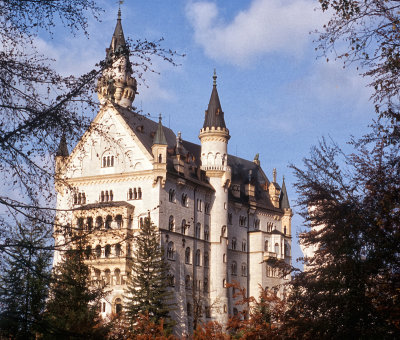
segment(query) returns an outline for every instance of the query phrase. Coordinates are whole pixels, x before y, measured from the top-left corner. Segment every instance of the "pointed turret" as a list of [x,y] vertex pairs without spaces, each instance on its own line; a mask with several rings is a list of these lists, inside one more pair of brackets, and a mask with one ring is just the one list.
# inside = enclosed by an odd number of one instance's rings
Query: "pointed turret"
[[69,156],[68,146],[67,146],[65,134],[63,132],[63,134],[60,141],[58,148],[56,152],[56,156],[67,157]]
[[217,80],[216,72],[214,69],[213,82],[213,87],[209,103],[208,108],[205,112],[205,118],[203,128],[226,128],[224,118],[224,114],[221,106],[217,89],[216,78]]
[[107,55],[107,57],[110,57],[111,55],[119,52],[122,53],[125,51],[128,52],[126,43],[123,31],[121,20],[121,11],[119,8],[117,22],[112,38],[109,49],[106,49]]
[[158,126],[154,137],[153,144],[163,145],[167,145],[167,143],[166,138],[164,133],[162,123],[161,121],[162,119],[160,114]]
[[287,192],[285,182],[284,176],[281,189],[280,202],[280,208],[283,209],[290,209],[290,206]]
[[131,64],[129,58],[129,48],[126,43],[122,27],[121,18],[121,11],[119,8],[117,23],[111,40],[110,47],[106,49],[106,59],[108,66],[103,72],[102,76],[98,80],[97,89],[99,100],[102,105],[109,101],[113,102],[124,107],[130,108],[137,92],[137,84],[136,79],[131,76],[132,72]]

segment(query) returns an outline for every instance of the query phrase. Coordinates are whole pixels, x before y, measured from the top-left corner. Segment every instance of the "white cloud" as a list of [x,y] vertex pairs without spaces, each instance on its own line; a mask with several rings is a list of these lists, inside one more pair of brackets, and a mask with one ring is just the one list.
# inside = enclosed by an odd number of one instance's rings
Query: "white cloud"
[[319,11],[314,10],[316,5],[315,1],[303,0],[253,0],[249,8],[238,13],[231,22],[226,23],[219,16],[219,10],[215,3],[202,1],[189,3],[186,9],[186,14],[193,28],[196,42],[204,48],[206,55],[214,59],[223,60],[236,65],[246,65],[251,62],[254,57],[276,52],[283,52],[293,56],[301,55],[308,44],[311,40],[309,32],[317,27],[321,26],[323,14]]

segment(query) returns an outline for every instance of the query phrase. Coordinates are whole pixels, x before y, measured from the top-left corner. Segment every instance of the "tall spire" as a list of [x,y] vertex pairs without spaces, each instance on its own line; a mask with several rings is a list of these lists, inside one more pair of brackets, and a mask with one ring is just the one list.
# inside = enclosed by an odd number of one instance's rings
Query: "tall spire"
[[119,8],[116,26],[111,40],[110,47],[106,49],[107,68],[103,72],[102,76],[98,80],[97,91],[100,102],[102,105],[109,101],[113,102],[123,107],[130,108],[137,92],[137,82],[132,76],[132,71],[131,64],[129,60],[129,48],[125,40],[121,22],[121,9]]
[[290,209],[290,206],[287,191],[285,183],[285,180],[283,176],[282,188],[281,186],[280,204],[280,208],[283,209]]
[[167,145],[167,143],[165,135],[163,130],[161,114],[160,113],[159,119],[158,128],[157,128],[155,136],[154,135],[153,145],[156,144],[163,145]]
[[67,146],[65,134],[63,133],[61,138],[60,143],[56,152],[56,156],[67,157],[69,156],[68,146]]
[[205,118],[203,128],[226,128],[224,117],[224,113],[223,113],[218,94],[216,81],[217,77],[215,69],[214,68],[213,81],[213,87],[209,103],[208,108],[205,113]]

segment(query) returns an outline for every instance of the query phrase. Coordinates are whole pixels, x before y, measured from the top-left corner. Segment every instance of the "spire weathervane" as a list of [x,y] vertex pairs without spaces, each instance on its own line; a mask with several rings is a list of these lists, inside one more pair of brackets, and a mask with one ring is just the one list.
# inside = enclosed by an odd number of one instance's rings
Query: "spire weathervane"
[[214,67],[213,81],[213,86],[216,86],[216,81],[217,77],[216,73],[216,69]]

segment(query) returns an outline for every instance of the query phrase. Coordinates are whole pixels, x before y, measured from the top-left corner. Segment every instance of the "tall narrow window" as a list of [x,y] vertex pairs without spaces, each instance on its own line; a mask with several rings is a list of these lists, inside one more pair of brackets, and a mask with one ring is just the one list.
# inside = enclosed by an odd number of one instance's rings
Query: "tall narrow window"
[[115,249],[115,255],[116,257],[120,257],[121,255],[121,246],[120,244],[116,244]]
[[185,263],[190,264],[190,258],[191,254],[190,247],[187,247],[185,251]]
[[101,216],[98,216],[96,219],[96,227],[97,229],[101,229],[103,225],[103,220]]
[[109,195],[108,191],[109,190],[105,191],[105,201],[108,202],[109,200]]
[[129,188],[128,195],[128,199],[131,200],[133,199],[133,193],[132,188]]
[[279,252],[279,244],[277,243],[275,243],[275,252],[278,256]]
[[231,246],[232,250],[236,250],[236,244],[237,242],[235,237],[233,237],[231,242]]
[[181,232],[184,236],[186,232],[186,221],[187,220],[183,219],[181,225]]
[[86,227],[88,231],[92,231],[93,225],[93,219],[92,217],[88,217],[87,220],[87,227]]
[[201,232],[201,224],[199,223],[196,224],[195,232],[195,236],[196,238],[200,238]]
[[111,162],[110,166],[113,167],[114,165],[114,156],[111,156]]
[[105,283],[106,285],[110,285],[111,283],[111,271],[108,269],[106,269],[105,272]]
[[174,217],[171,215],[169,218],[168,230],[170,231],[174,231]]
[[140,186],[138,189],[138,199],[142,199],[142,192]]
[[209,265],[209,256],[208,252],[205,252],[204,255],[204,267],[208,267]]
[[167,252],[167,259],[172,260],[174,260],[174,244],[172,241],[168,243]]
[[95,254],[97,258],[100,258],[101,256],[101,251],[102,253],[101,246],[99,245],[97,245],[95,249]]
[[110,201],[113,201],[113,192],[114,191],[110,190]]
[[107,158],[105,157],[103,157],[103,167],[107,167]]
[[264,245],[264,251],[268,252],[269,250],[269,244],[268,240],[265,240]]
[[245,252],[246,252],[247,246],[246,240],[242,240],[242,251]]
[[242,263],[241,270],[241,275],[244,277],[248,276],[247,275],[247,267],[246,263]]
[[105,198],[104,191],[101,191],[101,202],[104,202],[105,200]]
[[121,280],[120,269],[118,268],[117,267],[114,271],[115,280],[115,284],[118,285],[122,284],[121,283]]
[[204,230],[204,240],[208,241],[209,239],[209,226],[207,225],[205,225]]
[[118,314],[116,315],[121,314],[122,310],[122,302],[120,298],[117,298],[115,301],[115,313]]
[[107,229],[111,229],[112,217],[113,216],[109,215],[106,217],[105,228]]
[[169,191],[169,202],[175,202],[175,190],[171,189]]
[[199,249],[196,251],[196,266],[200,266],[200,263],[201,253]]
[[116,218],[116,224],[118,229],[121,229],[123,225],[122,215],[117,215]]
[[138,189],[134,188],[134,198],[136,201],[137,197],[137,190]]
[[231,274],[235,276],[237,275],[237,265],[236,261],[233,261],[231,265]]
[[105,247],[105,256],[106,258],[110,257],[111,253],[111,246],[107,244]]
[[203,288],[204,292],[208,292],[208,279],[206,276],[204,279]]

